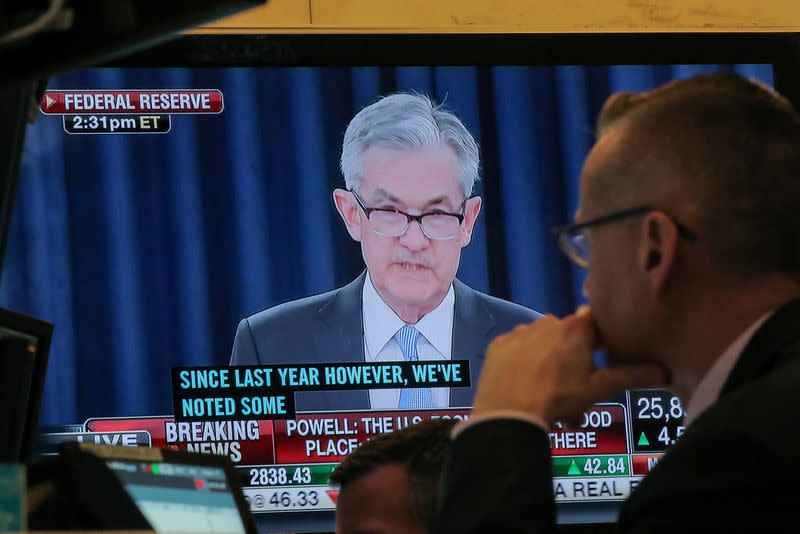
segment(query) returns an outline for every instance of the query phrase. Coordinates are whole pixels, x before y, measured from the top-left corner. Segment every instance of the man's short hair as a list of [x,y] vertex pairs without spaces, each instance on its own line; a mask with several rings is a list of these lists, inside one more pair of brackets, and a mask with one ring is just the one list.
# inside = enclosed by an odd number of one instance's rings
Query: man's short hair
[[370,473],[380,467],[388,465],[398,465],[405,468],[408,478],[408,498],[409,514],[412,519],[431,528],[436,515],[438,486],[442,468],[450,443],[450,432],[457,421],[453,419],[430,419],[400,430],[381,435],[366,442],[349,454],[336,468],[330,476],[330,481],[344,489],[352,482]]
[[598,119],[598,134],[602,135],[618,127],[625,128],[619,156],[604,172],[598,186],[616,191],[617,200],[627,193],[637,197],[624,200],[658,205],[659,196],[670,187],[683,193],[693,205],[696,232],[709,251],[716,268],[722,273],[748,276],[769,274],[800,275],[800,117],[789,101],[765,85],[737,75],[720,73],[696,76],[675,81],[649,92],[615,94],[607,100]]
[[362,160],[364,151],[374,146],[396,150],[409,150],[435,145],[450,146],[456,154],[459,164],[459,186],[464,198],[471,196],[474,184],[479,178],[480,155],[478,146],[473,137],[459,118],[441,104],[437,104],[424,94],[395,93],[382,98],[359,111],[348,125],[344,137],[340,166],[348,189],[357,190],[363,178]]

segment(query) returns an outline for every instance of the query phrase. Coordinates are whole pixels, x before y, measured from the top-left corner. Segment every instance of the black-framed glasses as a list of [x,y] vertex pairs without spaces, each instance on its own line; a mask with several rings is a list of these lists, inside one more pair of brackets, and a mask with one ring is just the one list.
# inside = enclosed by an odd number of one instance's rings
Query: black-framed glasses
[[[598,226],[622,220],[631,217],[644,214],[658,209],[651,206],[645,205],[618,211],[583,222],[554,228],[553,230],[560,248],[570,259],[578,265],[585,268],[589,266],[591,251],[591,245],[585,230],[589,228]],[[697,241],[697,235],[672,217],[667,215],[677,229],[679,236],[690,242]]]
[[350,191],[365,214],[370,223],[372,231],[379,236],[395,238],[403,236],[406,232],[411,221],[417,221],[420,225],[422,232],[430,240],[447,240],[455,238],[459,232],[464,218],[465,200],[462,204],[462,213],[450,213],[439,211],[430,212],[417,215],[412,215],[393,208],[368,208],[353,189],[347,191]]

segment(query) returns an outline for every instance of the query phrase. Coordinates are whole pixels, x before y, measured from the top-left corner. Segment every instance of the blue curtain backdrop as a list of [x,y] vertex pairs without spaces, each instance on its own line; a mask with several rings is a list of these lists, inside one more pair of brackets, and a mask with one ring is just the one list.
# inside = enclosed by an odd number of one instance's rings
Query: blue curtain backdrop
[[567,314],[581,299],[582,274],[558,252],[549,229],[570,220],[577,203],[579,168],[593,141],[592,124],[603,101],[613,91],[646,89],[699,71],[734,70],[773,83],[770,66],[670,67],[359,68],[88,70],[51,81],[50,89],[218,88],[224,93],[225,109],[221,115],[173,117],[172,131],[166,135],[65,135],[59,117],[41,116],[28,130],[22,162],[21,178],[0,281],[0,305],[56,323],[41,417],[42,423],[76,423],[93,416],[171,414],[169,368],[175,365],[226,364],[237,322],[243,316],[292,298],[325,291],[348,282],[363,268],[358,246],[350,241],[331,203],[331,191],[341,184],[338,161],[343,131],[354,113],[383,94],[399,90],[423,91],[456,111],[482,146],[483,180],[476,189],[486,203],[472,243],[463,253],[459,277],[469,285],[544,312]]

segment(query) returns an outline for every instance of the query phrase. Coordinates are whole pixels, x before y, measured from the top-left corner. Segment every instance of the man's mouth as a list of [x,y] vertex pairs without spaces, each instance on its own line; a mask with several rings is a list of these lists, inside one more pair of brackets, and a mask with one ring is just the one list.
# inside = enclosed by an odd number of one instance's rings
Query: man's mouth
[[405,262],[399,262],[395,265],[397,265],[402,269],[411,272],[417,272],[422,271],[428,269],[428,267],[422,264],[417,263]]

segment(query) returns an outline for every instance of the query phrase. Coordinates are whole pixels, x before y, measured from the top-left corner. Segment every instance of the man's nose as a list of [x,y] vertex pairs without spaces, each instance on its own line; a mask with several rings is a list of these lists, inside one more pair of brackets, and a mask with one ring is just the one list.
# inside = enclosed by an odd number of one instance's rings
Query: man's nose
[[410,221],[405,233],[399,238],[399,243],[410,250],[421,250],[428,246],[430,241],[423,233],[421,225],[418,221]]

